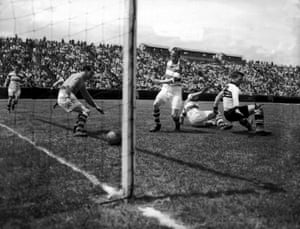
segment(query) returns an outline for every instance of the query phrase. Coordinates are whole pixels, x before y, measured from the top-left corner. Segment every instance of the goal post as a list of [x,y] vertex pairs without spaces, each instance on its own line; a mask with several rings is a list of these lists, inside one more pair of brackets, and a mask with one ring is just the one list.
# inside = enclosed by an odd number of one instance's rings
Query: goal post
[[129,17],[125,19],[124,26],[123,66],[123,70],[122,101],[123,105],[122,110],[122,176],[121,180],[124,197],[128,198],[132,197],[133,193],[134,180],[135,158],[135,147],[136,137],[135,124],[136,92],[136,43],[137,21],[137,0],[125,0],[125,14]]

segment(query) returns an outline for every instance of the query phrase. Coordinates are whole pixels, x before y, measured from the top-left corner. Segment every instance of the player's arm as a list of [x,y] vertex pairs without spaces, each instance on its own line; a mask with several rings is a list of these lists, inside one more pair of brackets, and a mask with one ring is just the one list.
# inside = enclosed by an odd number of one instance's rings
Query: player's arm
[[10,75],[8,75],[5,81],[3,86],[5,87],[9,87],[8,86],[10,82]]
[[65,81],[61,78],[59,79],[55,82],[53,84],[51,88],[54,88],[63,83]]
[[87,90],[85,86],[82,86],[80,89],[80,91],[83,97],[88,104],[95,108],[101,113],[103,114],[104,113],[102,109],[94,102],[92,97]]
[[162,80],[156,79],[152,79],[152,82],[156,84],[169,84],[174,83],[174,79],[172,78],[168,79],[164,79]]
[[238,107],[239,105],[239,92],[238,90],[234,90],[232,93],[233,107],[235,107],[235,112],[242,116],[244,115],[240,112],[240,111]]
[[191,101],[199,101],[200,99],[200,95],[204,94],[210,87],[208,86],[204,88],[201,90],[201,91],[189,94],[187,98],[186,102]]
[[213,105],[213,109],[216,114],[218,111],[218,107],[219,103],[221,100],[223,96],[225,88],[224,90],[223,88],[223,90],[219,92],[217,96],[215,98]]

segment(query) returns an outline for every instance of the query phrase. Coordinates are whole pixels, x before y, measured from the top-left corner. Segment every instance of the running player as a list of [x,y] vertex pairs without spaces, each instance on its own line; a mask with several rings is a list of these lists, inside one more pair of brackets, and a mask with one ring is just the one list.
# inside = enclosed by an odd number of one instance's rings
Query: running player
[[[224,115],[227,120],[231,122],[237,121],[243,126],[247,128],[250,133],[258,133],[264,135],[270,134],[271,133],[264,130],[264,118],[263,109],[261,105],[254,104],[248,105],[239,105],[239,96],[240,92],[239,85],[242,83],[244,75],[243,73],[238,71],[231,72],[230,78],[231,82],[226,85],[220,93],[216,96],[213,107],[214,110],[217,111],[219,102],[223,97],[223,103]],[[252,126],[248,119],[248,117],[254,114],[255,126]]]
[[8,101],[7,108],[9,112],[12,110],[14,110],[16,105],[17,104],[21,94],[21,85],[25,75],[21,72],[21,65],[18,63],[16,63],[13,68],[14,68],[14,70],[8,74],[4,84],[4,87],[8,87]]
[[232,125],[225,122],[223,118],[221,113],[215,110],[201,110],[201,105],[200,103],[201,95],[206,92],[209,88],[210,87],[206,87],[199,92],[197,92],[189,94],[185,102],[185,104],[180,116],[180,123],[183,124],[184,120],[184,118],[188,118],[187,119],[192,126],[197,127],[206,127],[215,126],[223,130],[231,129]]
[[182,66],[181,68],[180,53],[177,48],[173,48],[170,52],[171,59],[167,62],[166,73],[165,71],[164,79],[160,80],[153,79],[153,83],[162,84],[162,88],[156,97],[153,106],[153,113],[155,124],[150,130],[150,132],[155,132],[161,130],[160,115],[160,106],[168,102],[171,106],[171,116],[175,124],[175,131],[180,131],[180,124],[179,120],[180,112],[182,105],[182,95],[181,76]]
[[93,107],[102,114],[104,113],[102,109],[95,103],[86,88],[85,83],[87,80],[91,79],[94,74],[93,69],[89,66],[85,66],[82,72],[72,74],[69,78],[65,80],[59,90],[57,102],[59,106],[68,112],[78,112],[78,118],[76,123],[74,127],[74,136],[87,136],[87,133],[85,127],[86,122],[90,112],[90,110],[85,106],[76,98],[75,94],[79,91],[87,103]]

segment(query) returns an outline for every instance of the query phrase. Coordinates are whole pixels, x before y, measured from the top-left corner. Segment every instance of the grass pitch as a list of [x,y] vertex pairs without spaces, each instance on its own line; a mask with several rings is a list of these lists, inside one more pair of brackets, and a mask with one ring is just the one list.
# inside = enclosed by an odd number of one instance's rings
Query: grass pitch
[[[93,110],[87,125],[89,138],[73,138],[72,133],[73,125],[76,119],[76,115],[64,113],[60,108],[52,109],[53,100],[21,100],[16,111],[10,114],[5,110],[6,102],[1,100],[0,122],[33,141],[36,145],[30,144],[4,128],[0,127],[0,228],[169,228],[160,224],[156,219],[143,216],[139,207],[152,207],[169,215],[187,228],[300,228],[300,121],[300,105],[265,104],[265,128],[272,131],[272,135],[263,137],[250,135],[241,127],[236,124],[232,130],[222,131],[212,128],[193,128],[186,124],[182,128],[182,132],[173,132],[174,128],[168,107],[162,108],[161,114],[162,130],[156,134],[147,132],[153,123],[152,112],[152,101],[137,101],[137,117],[136,126],[137,136],[135,190],[135,197],[127,203],[120,201],[103,204],[102,197],[104,193],[83,176],[37,149],[36,146],[41,146],[83,170],[95,176],[101,181],[118,187],[121,179],[121,168],[120,147],[108,145],[105,138],[107,131],[121,129],[121,112],[120,101],[103,100],[97,102],[103,106],[106,113],[102,116]],[[210,109],[211,104],[203,101],[203,109]]]

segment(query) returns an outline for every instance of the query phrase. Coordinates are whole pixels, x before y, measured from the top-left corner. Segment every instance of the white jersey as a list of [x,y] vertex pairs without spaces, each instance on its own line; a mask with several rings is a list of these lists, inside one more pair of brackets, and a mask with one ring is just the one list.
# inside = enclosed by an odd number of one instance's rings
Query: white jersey
[[206,122],[209,120],[214,118],[215,116],[212,110],[201,110],[200,107],[200,102],[196,102],[190,101],[184,105],[184,109],[183,110],[186,114],[187,119],[193,127],[194,126],[205,126]]
[[12,73],[11,71],[8,75],[9,82],[9,86],[8,87],[12,89],[16,89],[20,88],[20,86],[24,77],[23,73],[19,72],[17,74],[14,70]]
[[180,60],[179,59],[177,63],[173,63],[172,59],[167,62],[167,65],[165,74],[167,77],[168,78],[172,78],[174,79],[174,83],[169,85],[176,86],[181,86],[181,76],[180,72],[181,72]]
[[235,84],[231,83],[229,83],[228,85],[227,83],[225,90],[224,88],[223,99],[223,103],[224,111],[226,111],[235,107],[239,106],[239,98],[240,90]]
[[75,94],[82,88],[80,87],[85,87],[85,85],[84,81],[82,77],[84,73],[82,72],[78,72],[80,73],[75,73],[73,74],[68,78],[64,81],[61,87],[63,89],[67,89]]

